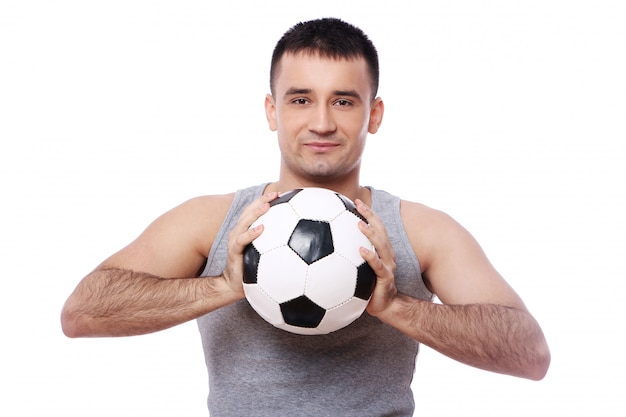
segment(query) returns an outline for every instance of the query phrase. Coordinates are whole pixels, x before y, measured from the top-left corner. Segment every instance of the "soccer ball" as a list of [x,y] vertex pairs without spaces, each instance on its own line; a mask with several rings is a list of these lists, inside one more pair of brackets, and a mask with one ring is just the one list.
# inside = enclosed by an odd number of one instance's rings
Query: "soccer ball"
[[252,225],[264,224],[264,232],[245,248],[243,285],[246,298],[255,311],[263,318],[276,327],[294,333],[307,335],[324,334],[339,330],[356,320],[365,310],[376,283],[376,275],[358,251],[361,246],[374,250],[371,244],[358,228],[358,222],[365,219],[357,212],[353,201],[340,194],[323,188],[304,188],[290,191],[281,195],[270,203],[270,209]]

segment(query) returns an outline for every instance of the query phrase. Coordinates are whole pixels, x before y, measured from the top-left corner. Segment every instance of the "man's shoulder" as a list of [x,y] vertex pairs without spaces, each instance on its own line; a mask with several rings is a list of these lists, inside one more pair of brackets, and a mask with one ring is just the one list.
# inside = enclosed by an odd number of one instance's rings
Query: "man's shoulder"
[[472,238],[466,229],[451,216],[440,210],[428,206],[424,204],[405,200],[401,200],[401,217],[407,233],[422,264],[423,268],[428,268],[432,260],[438,253],[447,251],[452,246],[461,246],[469,244]]
[[173,208],[162,217],[169,224],[182,228],[186,227],[196,233],[206,236],[215,234],[226,216],[235,196],[235,193],[223,194],[206,195],[194,197]]
[[429,229],[434,230],[451,227],[458,227],[458,223],[448,214],[438,209],[433,208],[425,204],[417,202],[401,199],[400,202],[401,212],[401,216],[404,223],[419,226],[420,229]]
[[187,200],[172,210],[195,221],[207,222],[220,224],[224,220],[233,204],[237,202],[240,204],[250,202],[261,195],[265,187],[265,184],[259,184],[228,193],[222,194],[214,194],[198,196]]
[[412,215],[416,215],[425,216],[423,215],[431,216],[446,215],[442,211],[438,210],[427,205],[419,202],[403,199],[401,197],[400,202],[402,210],[408,214]]
[[259,184],[228,193],[224,194],[217,194],[198,196],[187,201],[182,205],[184,209],[189,211],[200,210],[200,212],[205,213],[209,212],[215,214],[216,210],[226,215],[229,209],[235,201],[244,202],[250,202],[261,195],[267,184]]
[[236,192],[225,194],[217,194],[197,196],[186,201],[180,207],[187,210],[199,210],[203,212],[207,209],[227,210],[233,202]]
[[379,210],[387,210],[394,206],[395,202],[399,202],[400,210],[400,216],[404,224],[411,226],[406,229],[414,230],[431,225],[440,223],[444,223],[451,220],[450,216],[440,210],[431,207],[425,204],[418,202],[409,200],[384,190],[369,187],[372,191],[373,195],[377,201],[376,205]]
[[228,194],[224,194],[206,195],[190,198],[167,212],[164,217],[173,218],[180,220],[187,219],[193,222],[201,222],[222,217],[221,214],[225,216],[234,198],[235,192]]

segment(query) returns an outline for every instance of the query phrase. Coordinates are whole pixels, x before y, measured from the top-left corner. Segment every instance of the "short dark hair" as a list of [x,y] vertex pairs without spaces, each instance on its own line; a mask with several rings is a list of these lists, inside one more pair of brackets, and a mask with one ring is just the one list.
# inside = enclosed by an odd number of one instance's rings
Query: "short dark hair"
[[376,98],[379,82],[379,70],[378,53],[372,42],[362,30],[337,18],[324,18],[296,24],[285,33],[276,45],[272,55],[270,74],[270,91],[274,94],[275,79],[279,62],[286,53],[296,54],[302,52],[319,55],[324,58],[338,59],[342,58],[347,59],[364,58],[367,64],[371,79],[372,99]]

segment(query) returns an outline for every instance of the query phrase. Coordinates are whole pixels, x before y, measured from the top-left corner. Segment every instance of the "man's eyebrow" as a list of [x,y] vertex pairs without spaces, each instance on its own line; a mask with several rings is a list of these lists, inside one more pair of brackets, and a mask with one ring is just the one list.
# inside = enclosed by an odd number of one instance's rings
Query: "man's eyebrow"
[[308,94],[309,94],[313,91],[311,90],[312,89],[291,87],[285,92],[285,96],[295,95]]
[[338,96],[353,97],[351,98],[361,99],[361,97],[356,90],[337,90],[333,92],[334,95]]

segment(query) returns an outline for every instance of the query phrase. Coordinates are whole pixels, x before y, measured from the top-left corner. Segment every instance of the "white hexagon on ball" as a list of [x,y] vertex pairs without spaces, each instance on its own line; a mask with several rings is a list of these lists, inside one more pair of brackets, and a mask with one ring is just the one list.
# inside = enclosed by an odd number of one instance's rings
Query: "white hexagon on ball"
[[[305,293],[310,299],[320,306],[328,310],[333,308],[349,300],[354,295],[356,284],[357,272],[356,267],[343,257],[336,252],[309,266],[306,284]],[[330,288],[334,289],[331,291],[327,290]]]
[[254,241],[254,245],[261,254],[286,244],[285,237],[290,235],[299,219],[297,215],[288,204],[281,204],[274,207],[269,211],[260,217],[253,223],[251,227],[261,224],[264,226],[264,232]]
[[[369,240],[358,228],[358,224],[361,219],[349,211],[344,210],[341,214],[330,223],[332,233],[334,242],[335,251],[348,259],[355,266],[361,265],[364,261],[360,254],[360,247],[364,247],[373,250],[373,246]],[[355,234],[355,229],[359,234]]]
[[367,307],[368,301],[353,296],[350,300],[334,308],[327,311],[321,322],[317,327],[320,332],[327,333],[331,332],[338,328],[342,328],[348,325],[360,317],[363,311]]
[[307,188],[305,192],[298,193],[289,203],[300,218],[328,221],[331,221],[344,211],[345,207],[339,197],[334,193],[328,190],[319,188]]
[[279,305],[271,298],[256,284],[244,284],[244,292],[246,297],[255,311],[265,320],[269,323],[277,327],[285,324]]
[[263,254],[262,255],[258,265],[257,284],[265,293],[277,303],[281,303],[296,298],[304,293],[307,273],[307,266],[288,246],[283,246]]

